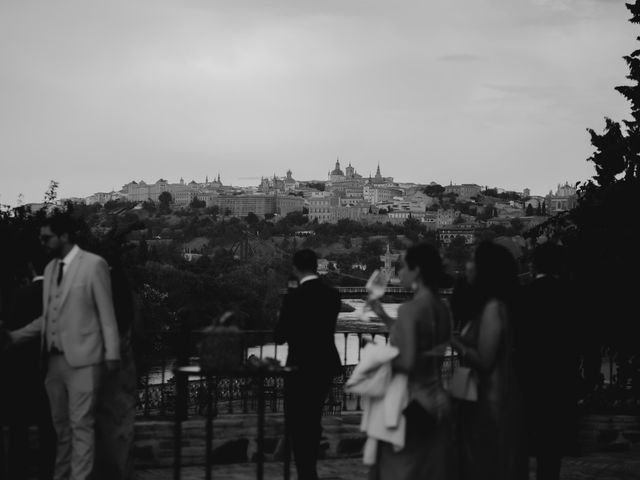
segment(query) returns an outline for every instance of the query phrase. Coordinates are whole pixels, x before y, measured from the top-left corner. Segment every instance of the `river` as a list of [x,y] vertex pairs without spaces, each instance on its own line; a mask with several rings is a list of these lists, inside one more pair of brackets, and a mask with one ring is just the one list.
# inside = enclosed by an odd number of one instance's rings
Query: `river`
[[[355,299],[344,299],[345,303],[355,308],[354,312],[343,312],[339,314],[336,330],[342,333],[335,333],[335,343],[343,365],[353,365],[358,363],[359,346],[359,339],[356,333],[364,333],[363,338],[370,339],[378,332],[387,330],[383,323],[377,320],[376,316],[371,311],[367,312],[366,319],[362,320],[362,308],[365,300]],[[248,355],[254,355],[264,358],[270,357],[278,360],[284,365],[286,361],[288,352],[287,345],[277,345],[271,343],[260,346],[249,348]],[[150,368],[149,379],[149,384],[159,384],[163,381],[162,366]],[[395,317],[400,304],[396,303],[383,304],[384,311],[391,316]],[[168,366],[164,372],[164,382],[173,377],[171,365],[172,361],[167,361]],[[383,337],[378,335],[375,341],[384,341]],[[341,332],[353,332],[346,335]]]

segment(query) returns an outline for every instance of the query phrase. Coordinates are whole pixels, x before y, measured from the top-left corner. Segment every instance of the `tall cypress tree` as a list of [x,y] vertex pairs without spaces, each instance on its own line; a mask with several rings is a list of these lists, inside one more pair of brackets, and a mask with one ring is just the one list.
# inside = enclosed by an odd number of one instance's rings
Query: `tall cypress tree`
[[[640,335],[640,318],[635,298],[640,290],[640,250],[635,232],[639,218],[637,204],[640,197],[640,48],[624,58],[628,66],[630,84],[614,88],[631,103],[631,118],[620,123],[606,117],[604,131],[600,134],[588,128],[595,153],[586,161],[593,162],[596,173],[592,178],[579,188],[579,203],[564,220],[563,239],[568,248],[572,261],[571,267],[576,277],[584,281],[583,287],[590,295],[582,297],[588,304],[583,313],[592,319],[593,333],[599,341],[622,352],[640,351],[636,340]],[[632,16],[630,20],[633,24],[640,24],[640,0],[626,5]]]

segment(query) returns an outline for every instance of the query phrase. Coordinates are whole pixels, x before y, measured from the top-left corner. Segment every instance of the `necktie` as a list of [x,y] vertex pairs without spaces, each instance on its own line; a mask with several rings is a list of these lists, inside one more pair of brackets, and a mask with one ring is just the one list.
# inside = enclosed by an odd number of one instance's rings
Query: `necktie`
[[57,285],[59,286],[61,282],[63,276],[63,272],[64,262],[60,262],[59,264],[59,268],[57,278]]

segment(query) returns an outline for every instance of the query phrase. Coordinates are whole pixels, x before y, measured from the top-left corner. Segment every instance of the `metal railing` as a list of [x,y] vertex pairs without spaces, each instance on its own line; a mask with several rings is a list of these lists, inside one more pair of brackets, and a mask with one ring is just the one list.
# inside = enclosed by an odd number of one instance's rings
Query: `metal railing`
[[[197,345],[203,334],[200,330],[185,332],[150,332],[151,335],[159,336],[162,345],[172,346],[144,356],[145,371],[138,378],[137,404],[136,413],[138,417],[155,418],[167,417],[174,414],[176,385],[172,372],[174,366],[197,362]],[[202,375],[181,387],[183,392],[183,416],[202,415],[205,410],[208,391],[213,392],[214,404],[217,412],[230,414],[255,412],[257,401],[255,385],[249,377],[216,377],[215,382]],[[367,331],[337,331],[335,337],[342,364],[342,372],[335,377],[324,410],[325,414],[335,414],[345,411],[356,411],[361,409],[359,396],[345,392],[344,385],[361,357],[361,353],[365,344],[370,341],[388,343],[389,333],[380,328]],[[279,359],[284,365],[286,346],[274,344],[272,331],[245,331],[243,335],[245,360],[253,355],[260,359],[270,357]],[[265,386],[267,411],[283,412],[283,378],[266,377]],[[456,360],[453,354],[446,357],[442,369],[443,381],[448,381],[455,367]]]

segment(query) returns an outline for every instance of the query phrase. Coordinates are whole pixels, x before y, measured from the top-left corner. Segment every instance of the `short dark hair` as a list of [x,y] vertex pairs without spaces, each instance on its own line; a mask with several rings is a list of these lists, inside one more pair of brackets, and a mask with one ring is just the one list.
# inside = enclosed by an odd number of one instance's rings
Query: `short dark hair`
[[317,255],[313,250],[309,249],[303,249],[295,252],[293,256],[292,262],[295,267],[300,271],[305,272],[316,272],[318,264],[317,259]]
[[445,281],[445,274],[441,257],[437,249],[429,243],[419,243],[409,248],[406,253],[404,259],[405,263],[413,270],[417,267],[420,269],[420,275],[425,285],[436,291]]
[[481,301],[485,302],[495,298],[508,302],[512,300],[519,285],[517,264],[513,255],[508,249],[501,245],[488,241],[483,241],[478,246],[475,252],[475,257],[476,277],[475,282],[478,287]]
[[67,233],[70,241],[75,242],[76,236],[76,223],[72,217],[67,213],[57,213],[49,217],[45,218],[41,225],[44,227],[48,226],[55,235],[60,236]]

